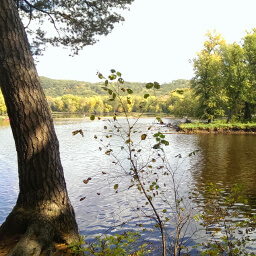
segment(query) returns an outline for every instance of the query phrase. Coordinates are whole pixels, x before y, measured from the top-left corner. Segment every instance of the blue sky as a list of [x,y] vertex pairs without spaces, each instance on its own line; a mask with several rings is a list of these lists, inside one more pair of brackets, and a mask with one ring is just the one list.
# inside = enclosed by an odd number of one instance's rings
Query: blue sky
[[215,28],[229,43],[238,42],[246,35],[246,30],[250,31],[256,27],[256,15],[255,17],[256,4],[256,0],[141,0],[135,0],[130,7],[130,11],[124,14],[126,21],[122,24],[116,25],[114,31],[106,37],[100,37],[98,43],[92,46],[87,46],[78,56],[70,57],[68,49],[48,47],[43,57],[39,57],[37,67],[39,75],[57,79],[68,79],[92,82],[100,81],[96,76],[97,70],[107,75],[112,68],[120,71],[123,75],[124,81],[143,82],[157,81],[161,83],[168,82],[178,79],[190,79],[193,75],[193,68],[191,63],[189,63],[189,59],[193,59],[202,48],[205,40],[205,33],[209,30],[213,31]]

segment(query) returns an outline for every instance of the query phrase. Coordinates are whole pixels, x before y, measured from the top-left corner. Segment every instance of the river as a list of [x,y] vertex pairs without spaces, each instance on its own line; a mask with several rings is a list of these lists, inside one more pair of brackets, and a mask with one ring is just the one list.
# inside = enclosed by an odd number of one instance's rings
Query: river
[[[60,144],[61,157],[70,198],[74,207],[79,228],[81,234],[86,235],[89,241],[93,241],[93,236],[123,230],[141,230],[141,226],[147,230],[142,237],[154,243],[159,239],[160,235],[154,226],[154,221],[144,215],[150,215],[151,211],[145,205],[145,201],[134,187],[128,189],[130,185],[129,165],[125,152],[120,149],[121,138],[105,138],[113,131],[109,131],[109,123],[106,118],[92,122],[87,119],[81,118],[77,119],[55,119],[55,128]],[[175,175],[176,181],[179,185],[179,193],[185,195],[191,190],[200,192],[208,182],[212,182],[227,190],[237,183],[244,183],[245,193],[249,200],[247,207],[251,213],[256,214],[256,188],[255,184],[256,174],[256,135],[242,134],[205,134],[189,135],[172,133],[167,127],[158,125],[153,118],[143,118],[136,124],[137,140],[144,133],[150,133],[147,139],[150,144],[137,144],[146,152],[139,161],[146,161],[151,155],[152,148],[154,144],[154,137],[150,136],[160,130],[166,137],[171,145],[162,147],[165,149],[165,156],[169,163],[169,168]],[[17,164],[15,146],[9,124],[5,121],[1,121],[0,126],[0,224],[2,223],[15,204],[18,192]],[[121,162],[126,171],[118,167],[105,152],[104,145],[114,150],[116,156]],[[156,201],[158,209],[166,209],[165,204],[162,200]],[[84,137],[79,134],[74,136],[72,132],[80,129],[84,132]],[[168,179],[159,178],[159,185],[167,183]],[[120,126],[125,124],[125,119],[119,119]],[[168,212],[172,213],[172,205],[168,205]],[[174,226],[168,225],[169,231],[173,231]],[[187,156],[193,151],[198,151],[190,157]],[[192,245],[196,243],[196,239],[192,238]],[[118,189],[114,189],[115,184],[119,185]],[[89,178],[88,184],[83,183]],[[166,119],[165,123],[171,121]]]

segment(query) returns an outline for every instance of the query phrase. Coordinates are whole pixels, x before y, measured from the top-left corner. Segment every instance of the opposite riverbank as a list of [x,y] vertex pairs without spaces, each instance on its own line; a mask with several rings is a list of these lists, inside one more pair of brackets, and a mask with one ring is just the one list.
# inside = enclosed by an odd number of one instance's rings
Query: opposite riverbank
[[200,133],[213,133],[217,134],[219,133],[240,134],[248,134],[248,133],[252,134],[256,134],[256,122],[240,123],[227,123],[224,121],[215,121],[211,123],[196,122],[194,123],[184,123],[180,124],[176,132],[191,134],[191,133],[195,134]]

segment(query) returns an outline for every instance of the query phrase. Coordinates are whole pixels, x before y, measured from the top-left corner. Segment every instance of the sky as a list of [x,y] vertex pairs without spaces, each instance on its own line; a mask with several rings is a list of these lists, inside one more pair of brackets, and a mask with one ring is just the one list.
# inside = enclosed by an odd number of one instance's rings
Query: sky
[[43,56],[38,58],[37,69],[40,76],[44,76],[55,79],[66,79],[90,82],[98,82],[99,80],[96,75],[97,70],[107,77],[111,68],[121,72],[124,80],[132,82],[151,82],[168,83],[178,79],[191,79],[193,76],[193,67],[189,60],[195,58],[197,53],[203,49],[203,44],[206,39],[205,35],[208,30],[213,31],[214,29],[224,37],[228,43],[241,42],[242,38],[246,35],[246,31],[250,31],[256,27],[256,0],[251,0],[135,0],[130,7],[130,11],[124,12],[125,22],[116,25],[112,33],[105,37],[100,37],[98,43],[92,46],[87,46],[80,52],[78,56],[72,57],[69,56],[70,52],[68,49],[48,47]]

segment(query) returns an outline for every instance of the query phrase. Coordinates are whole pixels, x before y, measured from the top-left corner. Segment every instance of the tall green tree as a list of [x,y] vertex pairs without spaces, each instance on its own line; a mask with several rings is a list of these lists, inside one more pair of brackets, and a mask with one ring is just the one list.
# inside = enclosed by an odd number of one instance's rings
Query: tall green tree
[[[21,18],[23,18],[27,32],[31,33],[32,43],[32,49],[34,53],[39,53],[40,48],[47,43],[55,45],[61,44],[71,47],[74,54],[86,45],[95,43],[97,35],[106,35],[112,30],[113,24],[123,19],[114,11],[118,8],[124,8],[133,0],[115,0],[101,1],[81,0],[77,1],[73,0],[68,1],[58,0],[51,1],[45,0],[0,0],[0,84],[5,101],[15,142],[18,161],[19,183],[19,195],[14,208],[0,228],[0,242],[4,243],[13,237],[19,235],[20,239],[8,255],[39,255],[50,248],[53,242],[60,242],[71,243],[78,238],[78,230],[73,209],[69,199],[60,158],[59,147],[51,116],[34,63],[31,50]],[[57,35],[53,36],[43,32],[42,25],[47,19],[53,27],[53,31],[57,31]],[[35,20],[39,23],[36,30],[31,30],[26,26]]]
[[251,86],[248,77],[249,77],[248,68],[245,59],[244,50],[241,46],[236,43],[231,44],[227,44],[222,47],[222,52],[223,60],[222,70],[223,80],[226,98],[226,102],[228,111],[228,122],[233,116],[241,118],[243,113],[245,109],[245,103],[247,102],[249,95]]
[[248,32],[246,36],[244,37],[243,41],[243,47],[245,54],[245,59],[248,67],[249,75],[249,80],[251,85],[250,92],[247,96],[247,100],[245,102],[245,109],[244,118],[247,119],[251,119],[252,114],[255,112],[256,100],[256,30],[255,28],[252,32]]
[[197,57],[193,61],[194,71],[195,75],[191,81],[191,86],[194,90],[199,99],[201,112],[200,117],[208,120],[209,123],[214,118],[223,114],[223,111],[221,107],[222,95],[221,82],[222,84],[221,69],[222,57],[220,51],[222,46],[225,42],[221,35],[215,32],[214,33],[208,32],[206,33],[207,40],[205,41],[203,50],[201,52],[197,53]]

